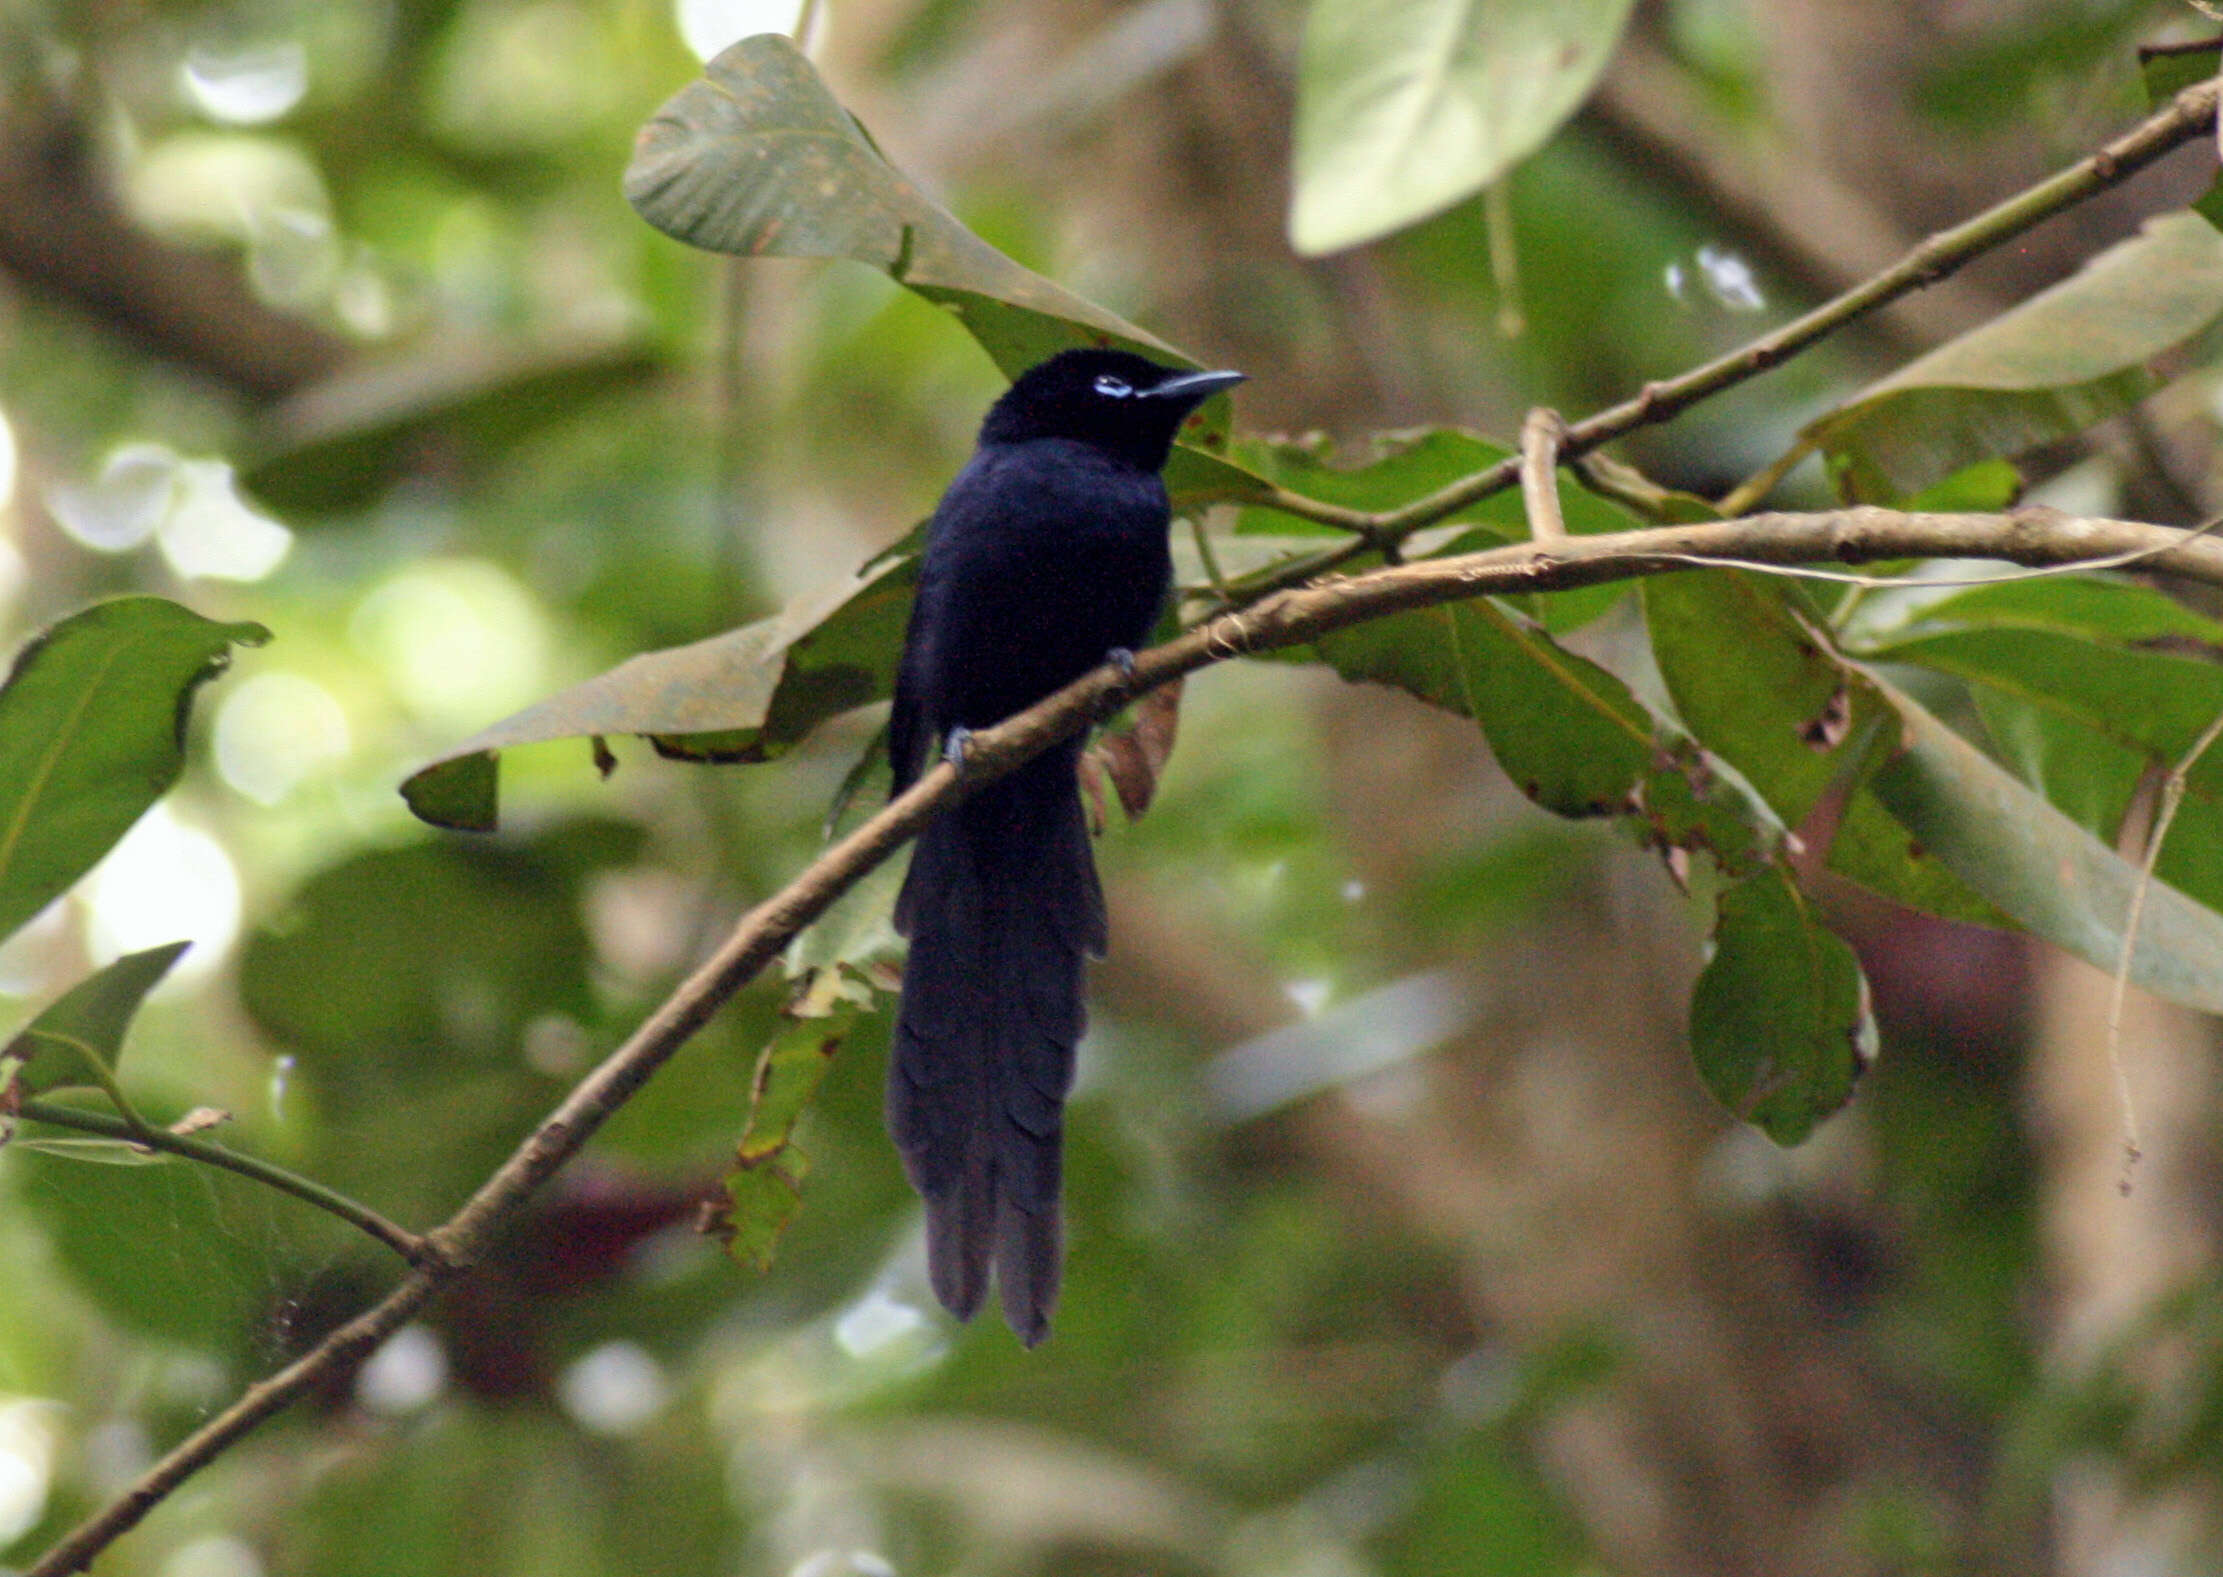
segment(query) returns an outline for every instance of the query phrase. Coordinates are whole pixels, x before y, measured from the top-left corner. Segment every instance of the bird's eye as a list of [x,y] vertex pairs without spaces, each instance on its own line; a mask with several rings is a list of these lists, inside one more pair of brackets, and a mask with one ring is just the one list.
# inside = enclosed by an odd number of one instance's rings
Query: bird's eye
[[1125,398],[1133,393],[1132,387],[1125,381],[1115,376],[1107,374],[1098,377],[1094,383],[1094,391],[1101,395],[1114,398]]

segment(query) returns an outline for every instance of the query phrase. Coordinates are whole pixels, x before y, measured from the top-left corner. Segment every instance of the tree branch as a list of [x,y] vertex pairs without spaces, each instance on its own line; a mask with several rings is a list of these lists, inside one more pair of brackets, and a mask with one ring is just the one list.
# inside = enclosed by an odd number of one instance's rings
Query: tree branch
[[1279,592],[1246,609],[1220,615],[1137,657],[1131,677],[1106,666],[1006,722],[972,736],[963,777],[943,762],[743,918],[723,945],[569,1095],[447,1223],[427,1237],[433,1252],[388,1296],[186,1438],[129,1490],[47,1552],[25,1577],[65,1577],[79,1571],[191,1475],[293,1400],[353,1366],[416,1313],[442,1284],[468,1270],[526,1199],[574,1154],[727,1000],[771,963],[794,936],[909,839],[931,814],[1153,688],[1233,657],[1311,642],[1327,633],[1391,614],[1490,594],[1562,589],[1728,562],[1789,566],[1936,557],[1983,558],[2039,567],[2147,557],[2158,568],[2223,586],[2223,541],[2142,523],[2021,509],[2005,515],[1915,514],[1865,507],[1813,514],[1779,514],[1503,547],[1480,553],[1399,565]]
[[[1664,422],[1695,404],[1779,365],[1844,326],[1959,269],[1963,265],[2139,171],[2217,124],[2218,83],[2210,79],[2181,91],[2170,105],[2092,155],[1957,226],[1931,235],[1881,272],[1802,316],[1722,357],[1671,379],[1647,384],[1638,396],[1567,426],[1559,452],[1563,464],[1640,428]],[[1269,508],[1355,531],[1362,539],[1346,548],[1346,559],[1378,543],[1393,543],[1515,484],[1520,468],[1517,454],[1397,509],[1369,514],[1283,494],[1266,501]]]

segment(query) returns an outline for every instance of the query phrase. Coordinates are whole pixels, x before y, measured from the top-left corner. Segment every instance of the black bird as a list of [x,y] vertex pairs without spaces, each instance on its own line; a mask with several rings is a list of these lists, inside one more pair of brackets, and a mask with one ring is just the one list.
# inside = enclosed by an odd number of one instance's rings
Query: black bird
[[[936,817],[919,835],[895,917],[910,942],[886,1091],[889,1129],[926,1207],[930,1276],[939,1301],[963,1319],[978,1309],[993,1265],[1007,1321],[1029,1347],[1045,1337],[1061,1274],[1061,1115],[1083,1026],[1083,957],[1103,955],[1108,928],[1075,774],[1082,741],[1063,742]],[[965,735],[1022,710],[1107,661],[1123,663],[1146,641],[1170,590],[1169,501],[1160,473],[1180,425],[1204,399],[1243,380],[1239,372],[1182,372],[1120,350],[1065,350],[1020,376],[986,414],[975,453],[949,487],[932,518],[895,690],[889,745],[898,795],[922,773],[936,745],[961,765]]]

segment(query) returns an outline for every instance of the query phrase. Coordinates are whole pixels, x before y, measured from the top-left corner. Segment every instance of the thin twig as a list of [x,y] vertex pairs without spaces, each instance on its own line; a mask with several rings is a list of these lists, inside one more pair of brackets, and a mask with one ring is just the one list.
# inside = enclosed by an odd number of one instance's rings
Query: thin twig
[[1519,251],[1510,198],[1510,175],[1492,183],[1484,189],[1484,218],[1492,280],[1497,297],[1495,323],[1499,336],[1510,341],[1525,334],[1526,322],[1519,267]]
[[1815,450],[1811,443],[1802,438],[1759,472],[1748,478],[1722,497],[1716,507],[1723,516],[1733,516],[1747,512],[1765,501],[1775,488]]
[[21,1103],[20,1115],[35,1122],[116,1139],[230,1171],[292,1196],[354,1226],[412,1264],[423,1263],[430,1251],[427,1242],[355,1200],[274,1164],[203,1139],[108,1113],[82,1109],[43,1099],[29,1099]]
[[1520,441],[1520,482],[1531,539],[1549,545],[1565,542],[1567,535],[1557,493],[1557,460],[1566,425],[1558,413],[1547,407],[1533,408],[1523,425]]
[[2132,1174],[2142,1156],[2137,1127],[2135,1105],[2121,1051],[2121,1027],[2130,973],[2148,894],[2154,882],[2161,847],[2186,793],[2189,773],[2223,734],[2223,714],[2216,716],[2162,781],[2156,817],[2147,838],[2140,871],[2127,913],[2121,949],[2112,981],[2106,1027],[2106,1056],[2116,1084],[2124,1131],[2123,1171],[2117,1185],[2120,1192],[2128,1196],[2132,1187]]
[[[1568,461],[1637,429],[1663,422],[1705,399],[1777,366],[1848,324],[1956,271],[1966,263],[2144,168],[2216,125],[2219,84],[2214,79],[2185,88],[2169,105],[2093,154],[1959,225],[1929,236],[1887,269],[1769,334],[1680,376],[1647,385],[1637,396],[1570,425],[1560,452]],[[1272,508],[1396,541],[1513,485],[1518,476],[1518,457],[1510,457],[1400,508],[1369,515],[1291,497],[1273,500]]]

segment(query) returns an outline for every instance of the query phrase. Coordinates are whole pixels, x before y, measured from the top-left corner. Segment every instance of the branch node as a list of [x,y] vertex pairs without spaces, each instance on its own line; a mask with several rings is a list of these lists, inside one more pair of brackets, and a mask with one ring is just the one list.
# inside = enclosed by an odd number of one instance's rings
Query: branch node
[[1553,549],[1565,543],[1567,535],[1557,493],[1556,464],[1566,430],[1563,418],[1554,409],[1538,406],[1529,413],[1521,433],[1520,483],[1532,539],[1541,546]]

